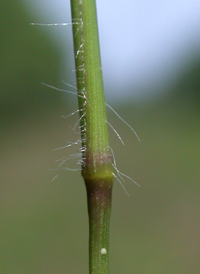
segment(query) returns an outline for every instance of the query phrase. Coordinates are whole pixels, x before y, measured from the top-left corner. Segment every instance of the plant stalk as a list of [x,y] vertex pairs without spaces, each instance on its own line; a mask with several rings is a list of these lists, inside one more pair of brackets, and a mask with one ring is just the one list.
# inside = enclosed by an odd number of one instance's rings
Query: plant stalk
[[[98,181],[96,182],[87,182],[86,186],[87,190],[88,205],[89,223],[89,273],[102,274],[109,274],[109,225],[111,209],[112,181],[111,186],[107,186],[107,183]],[[101,184],[101,187],[98,185]]]
[[82,146],[81,148],[82,154],[82,174],[86,186],[88,203],[89,225],[89,274],[109,274],[109,226],[111,207],[111,202],[112,188],[114,177],[113,156],[109,144],[109,139],[105,101],[103,83],[98,32],[96,6],[95,0],[71,0],[71,5],[73,33],[75,61],[77,84],[80,121],[80,126]]

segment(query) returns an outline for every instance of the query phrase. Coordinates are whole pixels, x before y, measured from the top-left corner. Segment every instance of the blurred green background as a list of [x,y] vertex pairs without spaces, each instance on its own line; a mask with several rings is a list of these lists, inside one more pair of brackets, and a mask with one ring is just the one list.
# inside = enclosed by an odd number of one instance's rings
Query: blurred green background
[[[79,171],[54,170],[58,165],[55,160],[73,153],[70,148],[52,152],[52,149],[68,144],[65,140],[74,141],[78,138],[71,129],[79,117],[77,115],[63,120],[62,116],[70,113],[77,108],[76,98],[71,95],[53,90],[41,85],[41,81],[61,88],[60,64],[62,60],[62,53],[58,44],[51,39],[47,29],[30,26],[30,22],[41,21],[31,15],[16,0],[12,3],[1,1],[0,31],[1,35],[0,48],[1,53],[0,74],[1,79],[0,102],[1,119],[0,190],[0,274],[73,273],[88,273],[88,223],[85,187]],[[115,106],[119,114],[134,127],[142,141],[139,143],[132,133],[118,118],[108,111],[109,120],[120,134],[126,145],[122,146],[114,133],[110,132],[111,145],[114,151],[119,170],[128,175],[141,185],[140,189],[126,178],[125,186],[130,196],[127,196],[118,182],[114,185],[110,243],[110,273],[130,273],[195,274],[200,273],[200,170],[199,166],[200,160],[200,55],[196,54],[192,60],[173,81],[162,88],[167,92],[158,94],[154,99],[137,103],[130,101],[126,104]],[[69,63],[65,71],[70,71],[73,65]],[[75,163],[67,163],[72,169]],[[59,176],[51,182],[55,175]]]

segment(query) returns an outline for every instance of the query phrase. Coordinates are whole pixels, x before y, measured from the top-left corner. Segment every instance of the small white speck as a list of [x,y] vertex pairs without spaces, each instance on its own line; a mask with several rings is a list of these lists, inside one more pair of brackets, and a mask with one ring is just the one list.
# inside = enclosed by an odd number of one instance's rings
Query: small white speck
[[107,254],[107,250],[104,248],[102,248],[101,251],[101,255],[106,255]]

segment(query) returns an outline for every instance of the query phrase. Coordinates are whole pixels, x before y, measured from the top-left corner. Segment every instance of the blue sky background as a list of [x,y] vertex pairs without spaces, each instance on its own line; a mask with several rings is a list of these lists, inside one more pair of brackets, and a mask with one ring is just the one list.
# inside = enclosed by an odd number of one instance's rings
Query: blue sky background
[[[124,1],[120,0],[116,1],[101,0],[97,0],[97,8],[102,61],[105,88],[108,99],[115,93],[115,98],[119,100],[132,97],[136,98],[147,97],[153,94],[155,89],[163,87],[163,83],[171,82],[181,71],[183,67],[193,58],[199,53],[200,45],[200,0],[192,0],[188,1],[184,0],[146,0],[136,1],[130,0]],[[38,22],[43,23],[59,23],[66,22],[71,23],[70,0],[26,0],[24,2],[31,11],[38,16]],[[70,39],[71,49],[71,61],[73,65],[73,52],[72,43],[71,26],[51,27],[52,38],[54,37],[62,47],[64,54],[66,46],[66,38]],[[64,67],[65,59],[64,57],[62,66],[64,73]]]

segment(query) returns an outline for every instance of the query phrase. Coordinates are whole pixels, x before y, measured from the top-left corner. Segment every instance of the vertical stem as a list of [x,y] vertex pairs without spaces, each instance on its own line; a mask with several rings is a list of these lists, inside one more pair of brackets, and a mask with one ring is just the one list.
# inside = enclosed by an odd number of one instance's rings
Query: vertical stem
[[103,83],[98,32],[96,8],[95,0],[71,0],[71,4],[73,31],[74,47],[76,73],[80,119],[80,123],[82,147],[82,175],[85,181],[88,201],[89,227],[89,264],[90,274],[109,274],[109,224],[111,208],[111,195],[114,176],[113,159],[109,144],[109,139],[105,101]]
[[89,252],[90,256],[89,263],[89,267],[90,273],[101,274],[109,274],[109,225],[111,209],[111,205],[112,185],[107,187],[103,181],[101,183],[102,187],[99,187],[99,181],[97,182],[89,182],[86,184],[87,190],[88,205],[89,223]]
[[[106,153],[108,149],[109,140],[108,133],[108,128],[106,123],[107,117],[106,113],[102,73],[100,53],[97,20],[96,7],[95,0],[71,0],[73,29],[74,45],[77,81],[77,85],[79,96],[78,96],[81,121],[82,145],[83,147],[87,146],[87,152],[91,154],[95,154],[99,151]],[[95,165],[95,157],[93,157],[93,164]]]

